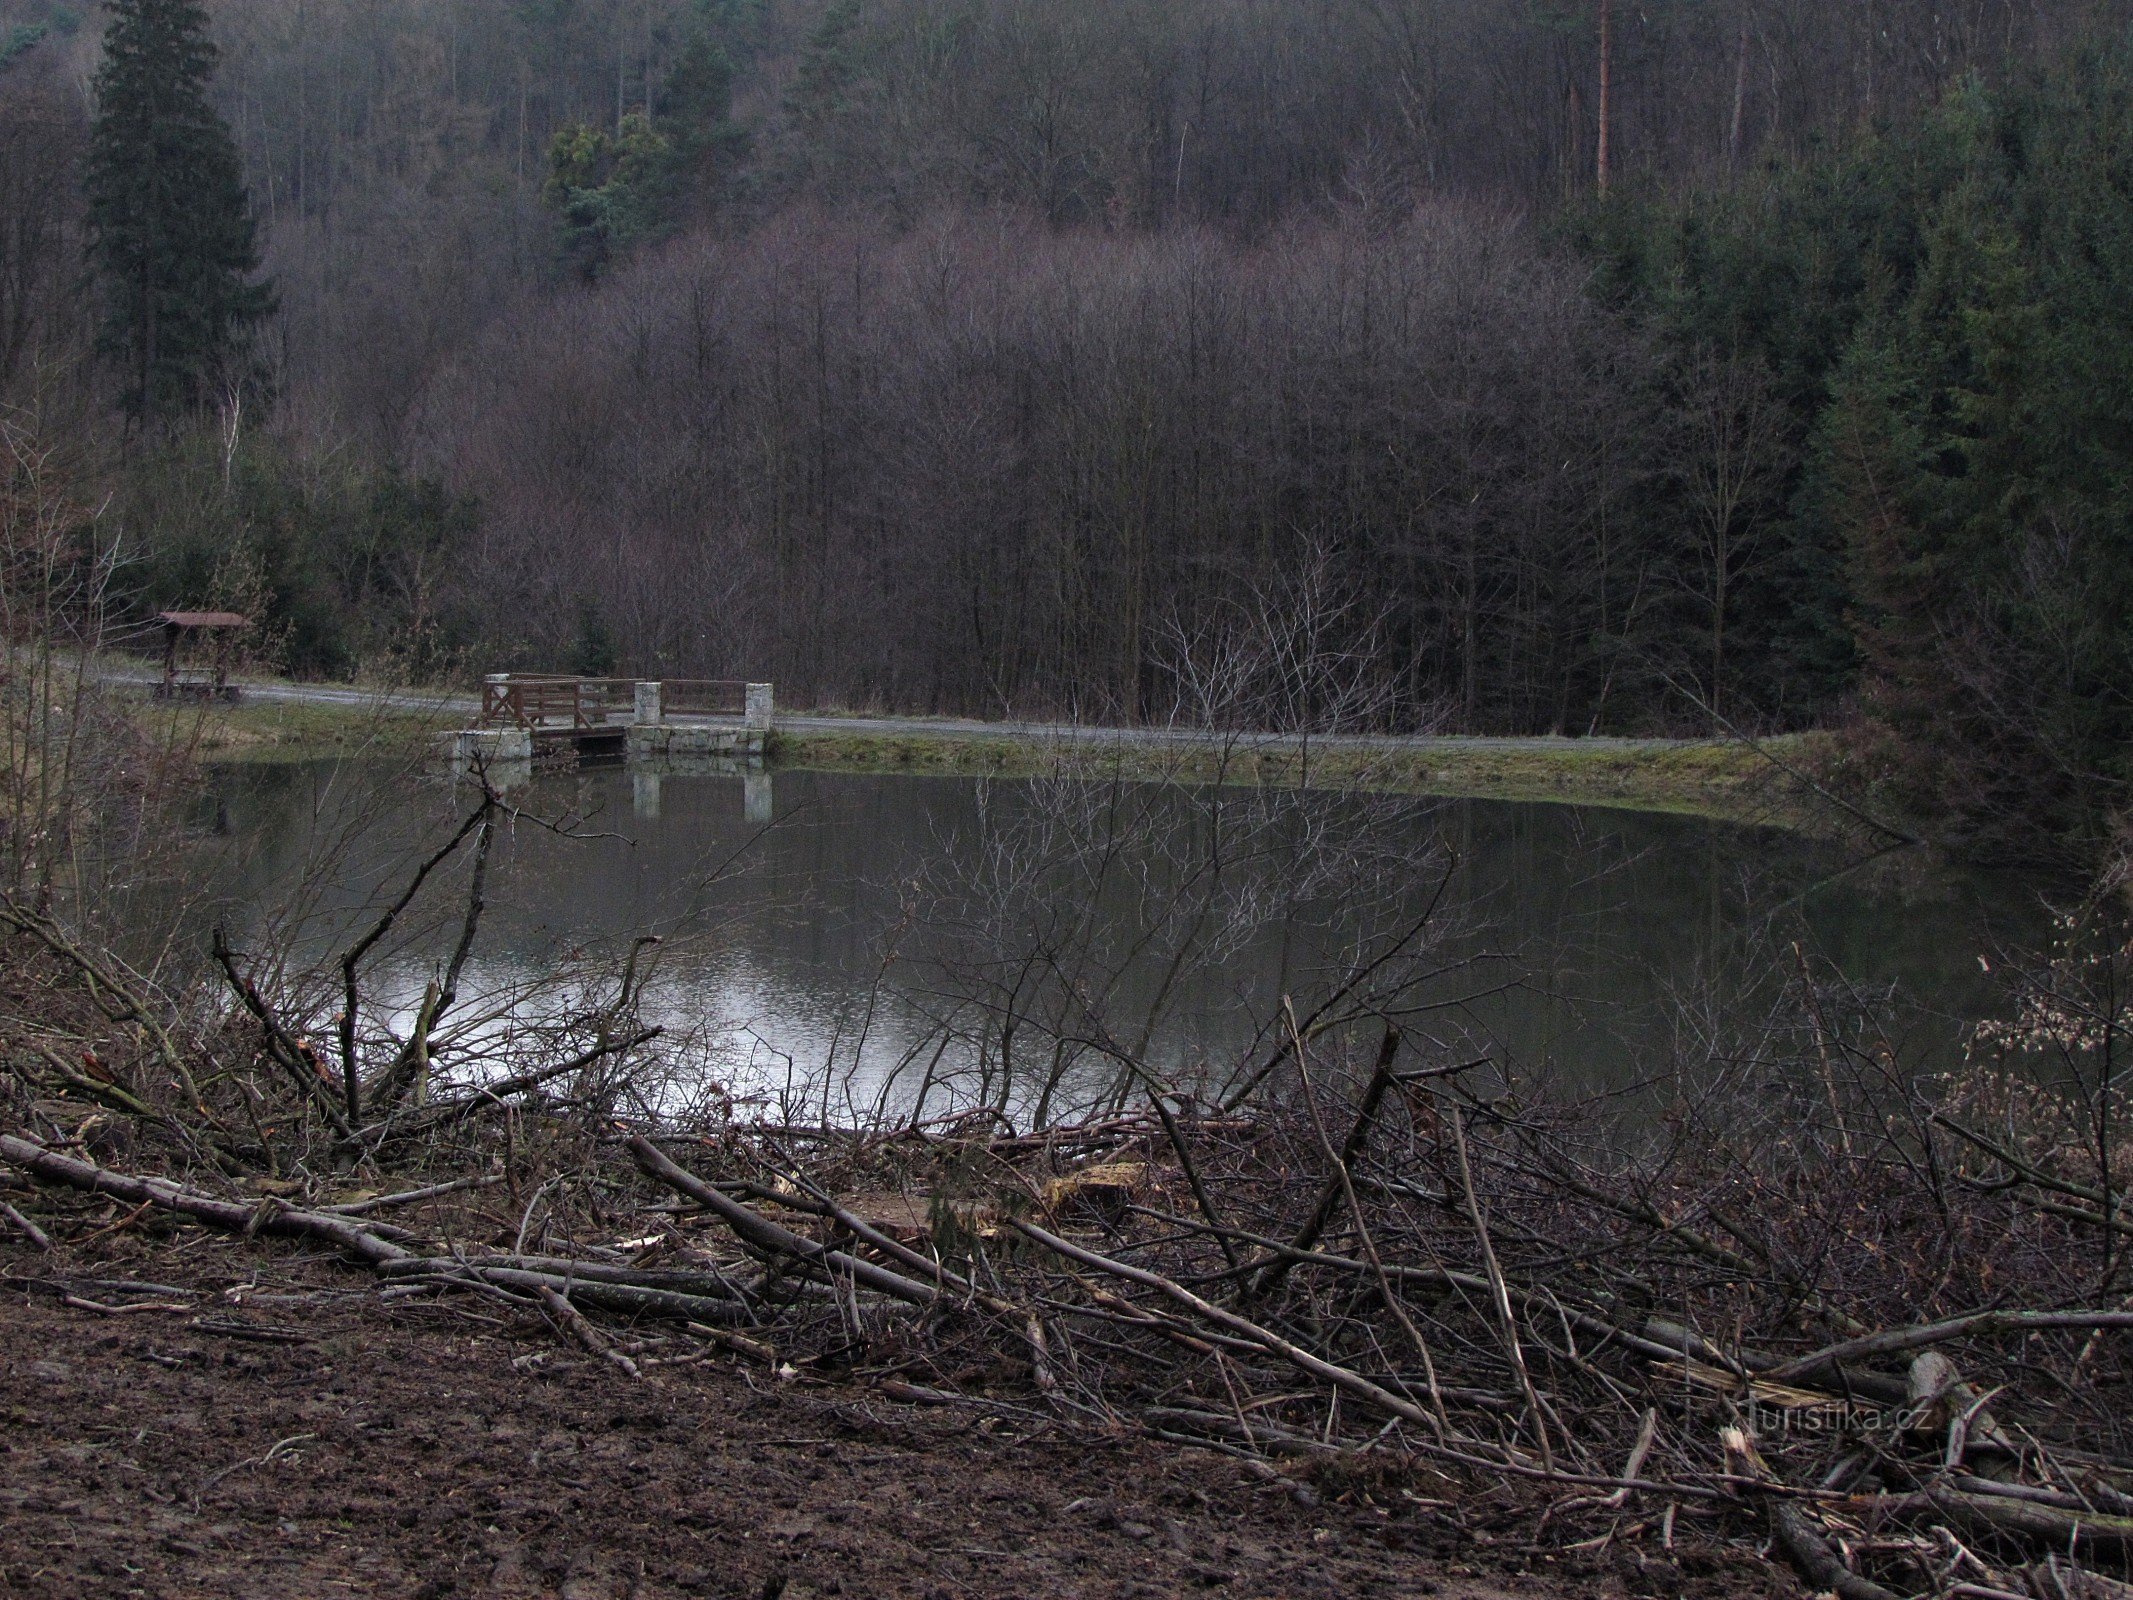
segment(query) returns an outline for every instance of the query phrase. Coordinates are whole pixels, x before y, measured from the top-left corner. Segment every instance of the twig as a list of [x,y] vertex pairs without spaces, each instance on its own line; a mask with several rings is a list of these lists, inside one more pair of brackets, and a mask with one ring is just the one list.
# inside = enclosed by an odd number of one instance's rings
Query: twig
[[1552,1472],[1554,1466],[1546,1412],[1528,1370],[1508,1287],[1490,1237],[1473,1179],[1461,1113],[1457,1105],[1447,1107],[1469,1219],[1473,1225],[1509,1358],[1531,1410],[1544,1468]]
[[115,1316],[148,1312],[187,1313],[198,1308],[191,1303],[149,1301],[115,1305],[91,1300],[71,1294],[63,1294],[60,1302],[72,1308],[86,1310],[100,1315]]
[[[1384,1096],[1392,1084],[1392,1068],[1402,1041],[1397,1029],[1386,1027],[1373,1070],[1348,1133],[1333,1160],[1334,1168],[1321,1188],[1313,1208],[1290,1242],[1290,1251],[1308,1251],[1314,1246],[1348,1189],[1347,1172],[1362,1152]],[[1261,1299],[1272,1293],[1293,1264],[1295,1255],[1282,1255],[1264,1265],[1245,1290],[1246,1299]],[[1293,1010],[1284,1000],[1292,1047],[1301,1063],[1303,1043]]]
[[485,790],[482,804],[465,818],[451,837],[416,868],[399,897],[385,910],[369,930],[347,949],[340,962],[345,1002],[338,1021],[346,1115],[352,1121],[361,1118],[363,1107],[356,1043],[359,999],[357,971],[362,958],[386,935],[436,869],[453,854],[478,825],[486,823],[492,815],[493,801]]
[[587,1351],[617,1366],[632,1378],[642,1382],[644,1374],[637,1364],[626,1354],[614,1348],[577,1310],[563,1292],[547,1283],[537,1285],[537,1292],[544,1306]]
[[[1334,1150],[1321,1117],[1308,1067],[1307,1051],[1290,1004],[1284,999],[1284,1013],[1290,1029],[1305,1106],[1322,1151],[1333,1164],[1333,1181],[1344,1199],[1364,1253],[1374,1274],[1382,1301],[1400,1325],[1421,1360],[1439,1441],[1449,1440],[1453,1433],[1441,1393],[1433,1351],[1413,1320],[1387,1272],[1353,1184],[1350,1165],[1362,1148],[1369,1126],[1367,1116],[1359,1115],[1342,1150]],[[1399,1045],[1398,1033],[1388,1026],[1371,1085],[1382,1095],[1381,1082],[1389,1082],[1391,1065]],[[1294,1258],[1286,1253],[1279,1260],[1284,1267]],[[1368,1105],[1369,1114],[1374,1115],[1375,1105]]]
[[42,1229],[11,1204],[0,1201],[0,1219],[4,1219],[30,1243],[41,1251],[49,1252],[54,1249],[53,1241]]

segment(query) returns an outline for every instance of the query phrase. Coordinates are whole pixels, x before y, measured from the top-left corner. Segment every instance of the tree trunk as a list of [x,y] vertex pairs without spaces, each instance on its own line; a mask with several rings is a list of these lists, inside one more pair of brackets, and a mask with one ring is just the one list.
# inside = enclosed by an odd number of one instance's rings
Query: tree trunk
[[1729,170],[1737,168],[1743,136],[1745,101],[1751,33],[1749,16],[1744,8],[1738,39],[1735,77],[1727,141],[1727,162]]

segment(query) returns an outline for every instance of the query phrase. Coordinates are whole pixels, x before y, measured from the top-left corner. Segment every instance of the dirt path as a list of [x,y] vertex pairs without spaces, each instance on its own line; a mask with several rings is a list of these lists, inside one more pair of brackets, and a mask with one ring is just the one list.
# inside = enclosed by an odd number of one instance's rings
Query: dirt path
[[[1614,1555],[1529,1556],[1521,1546],[1531,1514],[1506,1492],[1435,1504],[1403,1483],[1259,1476],[1235,1458],[1123,1435],[1108,1442],[886,1402],[875,1389],[776,1378],[723,1362],[659,1369],[644,1383],[563,1346],[504,1307],[386,1305],[364,1281],[333,1265],[264,1249],[225,1256],[195,1235],[88,1268],[0,1245],[0,1595],[56,1600],[123,1595],[281,1600],[327,1596],[681,1597],[984,1596],[1095,1600],[1130,1596],[1395,1597],[1739,1596],[1788,1592],[1763,1569],[1733,1560],[1619,1550]],[[61,1278],[79,1300],[143,1298],[90,1282],[97,1275],[188,1287],[185,1310],[108,1315],[63,1304]]]
[[[796,736],[825,735],[890,738],[998,739],[1031,744],[1080,744],[1199,748],[1235,741],[1254,748],[1297,742],[1282,735],[1234,735],[1187,727],[1118,727],[1049,721],[1011,720],[998,721],[953,717],[867,716],[779,709],[778,727]],[[1342,735],[1314,737],[1313,744],[1338,750],[1378,750],[1419,755],[1469,753],[1538,755],[1588,752],[1618,756],[1694,748],[1715,742],[1709,739],[1531,736]],[[476,696],[436,691],[378,691],[335,685],[244,679],[239,683],[247,699],[264,703],[301,704],[426,716],[477,715],[480,703]],[[151,673],[111,672],[101,675],[101,682],[149,688],[157,681]]]

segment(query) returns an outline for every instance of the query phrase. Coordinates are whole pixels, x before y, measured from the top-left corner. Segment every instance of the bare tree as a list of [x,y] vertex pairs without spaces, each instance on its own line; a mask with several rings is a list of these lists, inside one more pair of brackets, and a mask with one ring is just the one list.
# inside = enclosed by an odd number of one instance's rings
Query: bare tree
[[78,171],[85,147],[85,126],[78,106],[71,107],[43,75],[19,87],[0,78],[0,404],[19,403],[48,388],[84,345],[84,324],[72,292],[79,241]]
[[1683,376],[1684,467],[1694,509],[1697,543],[1692,589],[1708,617],[1709,642],[1707,699],[1712,710],[1723,715],[1730,705],[1726,690],[1726,640],[1734,594],[1743,581],[1753,576],[1763,548],[1757,510],[1770,502],[1770,490],[1786,463],[1782,447],[1791,418],[1772,390],[1769,374],[1752,354],[1701,347],[1688,357]]

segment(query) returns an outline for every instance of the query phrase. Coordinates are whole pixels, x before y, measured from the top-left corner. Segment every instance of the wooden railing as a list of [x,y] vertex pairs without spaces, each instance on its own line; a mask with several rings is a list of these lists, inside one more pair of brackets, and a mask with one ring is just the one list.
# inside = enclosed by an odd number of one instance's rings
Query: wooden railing
[[[695,719],[722,721],[747,721],[751,711],[750,684],[739,681],[689,680],[640,681],[628,679],[601,679],[549,674],[506,674],[484,680],[480,722],[486,727],[579,731],[621,725],[635,721],[640,712],[659,721]],[[767,727],[769,712],[768,686],[756,686],[762,698],[757,713]],[[657,688],[657,695],[640,697],[640,690]]]
[[623,720],[632,711],[635,680],[590,679],[556,675],[516,674],[485,680],[481,720],[483,726],[513,726],[526,729],[590,729]]

